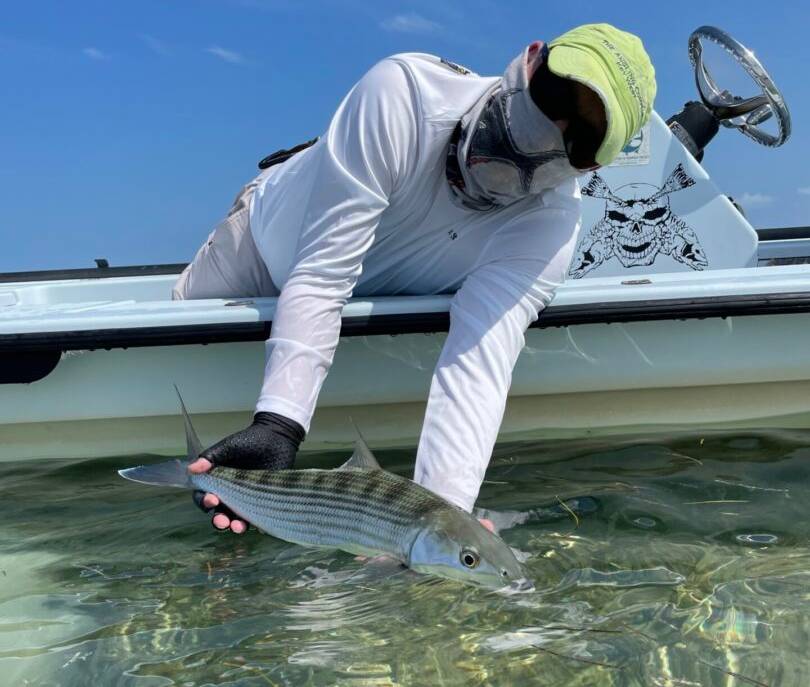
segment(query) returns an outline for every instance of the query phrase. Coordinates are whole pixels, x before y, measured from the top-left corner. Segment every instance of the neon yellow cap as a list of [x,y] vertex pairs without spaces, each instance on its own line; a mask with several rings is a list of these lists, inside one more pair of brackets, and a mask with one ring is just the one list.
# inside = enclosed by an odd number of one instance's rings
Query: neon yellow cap
[[582,25],[567,32],[549,43],[548,69],[556,75],[583,83],[599,95],[604,105],[607,117],[607,133],[595,156],[596,162],[603,166],[610,164],[650,117],[656,92],[655,71],[639,37],[603,23]]

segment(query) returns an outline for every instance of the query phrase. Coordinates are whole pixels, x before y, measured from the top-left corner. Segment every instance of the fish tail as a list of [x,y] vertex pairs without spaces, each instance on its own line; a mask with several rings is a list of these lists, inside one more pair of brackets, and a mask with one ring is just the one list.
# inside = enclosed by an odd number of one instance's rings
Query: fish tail
[[143,465],[119,470],[119,475],[129,480],[149,485],[168,486],[182,488],[193,488],[191,476],[188,472],[186,463],[177,459],[150,465]]
[[187,470],[187,465],[197,459],[202,451],[201,443],[194,429],[179,390],[175,384],[175,390],[177,394],[184,422],[187,451],[187,463],[177,459],[151,465],[144,465],[121,470],[118,474],[127,479],[144,484],[185,488],[193,488],[190,475]]

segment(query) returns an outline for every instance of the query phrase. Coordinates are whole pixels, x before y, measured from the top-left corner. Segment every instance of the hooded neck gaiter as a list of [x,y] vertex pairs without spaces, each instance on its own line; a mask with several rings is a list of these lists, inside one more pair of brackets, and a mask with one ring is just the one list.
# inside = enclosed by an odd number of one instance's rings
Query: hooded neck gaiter
[[447,164],[447,178],[456,201],[468,208],[485,211],[509,205],[529,195],[536,194],[580,173],[570,165],[561,131],[536,105],[530,96],[528,72],[529,47],[510,63],[501,80],[486,92],[462,119],[451,141]]

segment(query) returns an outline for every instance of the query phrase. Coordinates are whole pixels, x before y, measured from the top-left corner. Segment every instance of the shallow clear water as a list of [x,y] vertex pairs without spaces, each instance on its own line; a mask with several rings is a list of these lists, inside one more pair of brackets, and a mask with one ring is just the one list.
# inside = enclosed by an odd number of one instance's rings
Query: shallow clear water
[[[214,532],[183,492],[135,485],[118,478],[115,469],[144,461],[141,457],[110,460],[1,464],[0,481],[5,526],[0,531],[0,685],[519,685],[807,685],[810,672],[810,541],[810,434],[698,435],[499,447],[478,504],[488,508],[535,510],[530,522],[502,533],[508,543],[526,553],[536,591],[509,596],[404,572],[390,576],[345,554],[308,551],[254,532],[241,537]],[[378,455],[385,467],[409,475],[411,454],[389,450]],[[319,455],[320,464],[337,464],[344,455]],[[560,499],[579,511],[576,519],[558,504]]]

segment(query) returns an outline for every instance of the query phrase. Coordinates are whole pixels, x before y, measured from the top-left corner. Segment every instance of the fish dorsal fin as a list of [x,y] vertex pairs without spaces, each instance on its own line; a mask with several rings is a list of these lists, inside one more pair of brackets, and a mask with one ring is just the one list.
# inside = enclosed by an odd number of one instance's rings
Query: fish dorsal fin
[[357,425],[352,421],[355,431],[357,435],[354,452],[350,458],[342,465],[337,469],[355,468],[359,468],[371,470],[380,470],[382,469],[372,452],[365,441]]
[[202,452],[202,445],[194,429],[178,387],[174,385],[180,404],[185,427],[187,450],[187,457],[190,463],[197,459]]

